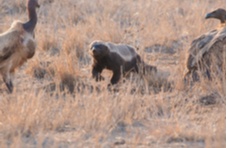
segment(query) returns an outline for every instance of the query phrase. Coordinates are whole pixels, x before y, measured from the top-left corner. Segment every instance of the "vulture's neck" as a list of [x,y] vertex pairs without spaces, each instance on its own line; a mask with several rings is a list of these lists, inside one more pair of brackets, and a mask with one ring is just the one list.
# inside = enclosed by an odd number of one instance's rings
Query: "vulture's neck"
[[225,24],[226,23],[226,19],[224,15],[220,20],[221,24]]
[[27,22],[23,25],[24,29],[28,32],[33,33],[34,30],[37,22],[37,16],[35,8],[31,9],[32,8],[28,8],[28,11],[29,21]]

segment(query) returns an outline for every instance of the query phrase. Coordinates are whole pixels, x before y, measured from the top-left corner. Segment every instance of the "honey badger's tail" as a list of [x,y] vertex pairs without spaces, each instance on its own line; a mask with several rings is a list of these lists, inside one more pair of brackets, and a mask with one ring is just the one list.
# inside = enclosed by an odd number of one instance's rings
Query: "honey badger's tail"
[[138,72],[142,74],[147,74],[156,73],[157,71],[157,67],[152,65],[147,64],[143,61],[139,55],[137,57],[137,61],[138,65],[137,63],[138,68]]
[[149,65],[143,62],[143,74],[145,74],[156,73],[157,71],[157,67],[152,65]]

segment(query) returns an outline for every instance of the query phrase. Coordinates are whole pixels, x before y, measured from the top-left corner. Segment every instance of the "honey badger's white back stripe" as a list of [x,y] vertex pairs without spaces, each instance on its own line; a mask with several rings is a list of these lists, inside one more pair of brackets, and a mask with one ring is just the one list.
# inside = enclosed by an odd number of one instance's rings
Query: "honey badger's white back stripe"
[[119,44],[108,43],[106,44],[110,51],[110,52],[115,53],[116,53],[120,56],[126,61],[130,61],[137,56],[137,53],[135,52],[133,47],[127,45],[121,44],[117,45]]

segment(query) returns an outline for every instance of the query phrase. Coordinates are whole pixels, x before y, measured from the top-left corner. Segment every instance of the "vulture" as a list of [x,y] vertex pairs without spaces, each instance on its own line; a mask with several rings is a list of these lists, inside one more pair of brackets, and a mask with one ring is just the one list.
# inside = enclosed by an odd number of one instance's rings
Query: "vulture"
[[34,56],[36,47],[36,43],[34,37],[34,30],[37,23],[37,15],[36,10],[39,6],[37,0],[28,0],[27,3],[27,8],[29,19],[27,22],[18,21],[18,20],[13,22],[8,30],[0,34],[0,73],[2,76],[3,80],[7,87],[10,93],[12,93],[13,89],[12,76],[16,68],[20,67],[21,65]]
[[189,80],[187,79],[190,78],[193,80],[191,81],[197,81],[202,77],[212,80],[215,77],[222,78],[222,75],[225,70],[224,66],[225,62],[226,39],[226,28],[225,24],[226,18],[226,11],[220,8],[216,10],[209,13],[205,16],[205,19],[210,19],[212,18],[220,20],[220,24],[221,23],[219,27],[211,31],[204,34],[192,41],[191,46],[189,50],[189,55],[187,61],[187,67],[188,71],[185,76],[185,80]]

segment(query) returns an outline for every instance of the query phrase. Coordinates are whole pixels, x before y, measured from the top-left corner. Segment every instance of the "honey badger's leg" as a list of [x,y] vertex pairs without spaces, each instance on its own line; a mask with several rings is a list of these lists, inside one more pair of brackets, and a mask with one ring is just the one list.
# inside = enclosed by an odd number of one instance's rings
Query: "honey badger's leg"
[[101,73],[103,69],[102,67],[98,65],[94,65],[92,69],[92,77],[96,79],[96,81],[104,80],[104,79],[101,75]]
[[119,81],[121,76],[121,72],[120,69],[118,70],[113,71],[113,75],[111,79],[111,84],[115,84]]
[[11,74],[10,73],[6,73],[4,74],[3,75],[3,80],[7,87],[10,93],[14,92],[13,91],[13,85],[11,79]]

